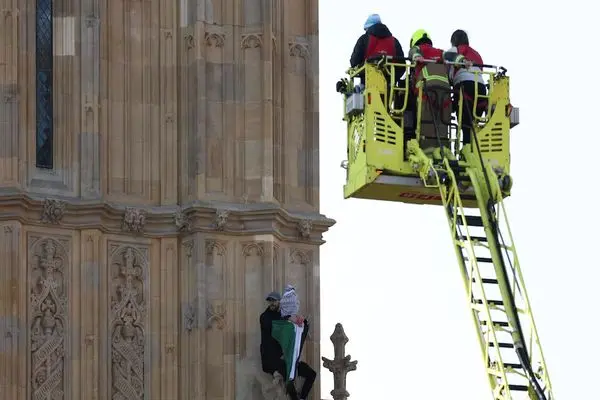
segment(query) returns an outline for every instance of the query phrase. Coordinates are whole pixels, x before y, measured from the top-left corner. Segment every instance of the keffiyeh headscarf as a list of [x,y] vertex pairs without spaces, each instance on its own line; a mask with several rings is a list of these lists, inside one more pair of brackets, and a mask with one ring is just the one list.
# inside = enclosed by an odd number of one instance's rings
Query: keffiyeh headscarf
[[292,285],[288,284],[285,288],[280,304],[281,315],[284,316],[295,315],[299,313],[300,303],[296,293],[295,289]]

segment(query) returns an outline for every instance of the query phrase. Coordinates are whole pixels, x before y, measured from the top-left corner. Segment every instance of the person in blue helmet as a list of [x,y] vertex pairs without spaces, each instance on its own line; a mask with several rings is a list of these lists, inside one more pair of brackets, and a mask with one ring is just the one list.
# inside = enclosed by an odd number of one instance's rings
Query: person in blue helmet
[[[363,26],[365,33],[359,37],[354,47],[350,60],[350,66],[353,68],[363,64],[368,58],[380,55],[384,55],[397,58],[402,60],[405,58],[403,49],[400,43],[392,34],[386,25],[383,24],[378,14],[370,14]],[[398,82],[405,72],[405,67],[398,67],[395,73]]]

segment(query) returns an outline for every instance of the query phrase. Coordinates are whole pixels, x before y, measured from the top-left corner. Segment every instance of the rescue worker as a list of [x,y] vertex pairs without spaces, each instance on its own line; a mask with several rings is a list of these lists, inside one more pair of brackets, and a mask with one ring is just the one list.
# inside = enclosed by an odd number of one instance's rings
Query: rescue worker
[[[422,102],[420,118],[421,128],[421,148],[425,149],[440,147],[440,142],[445,147],[449,147],[449,138],[447,125],[451,122],[451,112],[450,85],[447,74],[446,67],[443,63],[443,50],[434,47],[430,35],[423,29],[418,29],[412,36],[410,42],[409,58],[416,64],[411,77],[412,105],[416,111],[416,101],[421,87],[423,87]],[[438,125],[439,141],[436,133],[436,120]],[[435,61],[438,63],[426,62],[428,61]]]
[[[423,62],[426,60],[430,60],[437,61],[441,63],[444,52],[440,49],[434,47],[431,39],[428,33],[423,29],[419,29],[413,33],[410,42],[409,59],[417,63],[415,70],[415,75],[419,75],[423,68],[428,67]],[[447,82],[447,78],[441,80]]]
[[[363,64],[369,58],[379,55],[387,55],[402,60],[405,58],[401,44],[391,33],[387,26],[382,23],[379,14],[373,14],[369,16],[364,24],[364,34],[360,36],[355,45],[350,60],[350,66],[353,68]],[[404,74],[406,69],[405,67],[398,67],[395,69],[396,83],[400,82],[401,78]],[[364,83],[364,74],[361,74],[361,83]]]
[[[470,46],[467,33],[463,30],[456,30],[451,37],[451,48],[443,53],[444,60],[449,63],[449,77],[453,87],[453,103],[455,111],[458,112],[460,95],[461,89],[463,93],[463,100],[461,120],[463,139],[463,144],[467,144],[471,142],[473,120],[472,115],[476,87],[479,95],[487,95],[487,90],[485,83],[481,74],[475,74],[476,71],[481,72],[480,65],[483,65],[483,60],[479,53]],[[477,116],[481,117],[487,106],[486,98],[479,100],[475,111]]]

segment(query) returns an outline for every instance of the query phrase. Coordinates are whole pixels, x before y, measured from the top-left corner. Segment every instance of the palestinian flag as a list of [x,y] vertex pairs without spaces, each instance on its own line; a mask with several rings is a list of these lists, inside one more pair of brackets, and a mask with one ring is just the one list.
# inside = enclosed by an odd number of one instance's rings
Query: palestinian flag
[[299,326],[287,320],[274,320],[272,327],[272,335],[276,341],[280,344],[283,352],[283,356],[286,364],[286,381],[290,381],[294,379],[296,374],[296,369],[306,337],[307,330],[304,328],[307,326]]

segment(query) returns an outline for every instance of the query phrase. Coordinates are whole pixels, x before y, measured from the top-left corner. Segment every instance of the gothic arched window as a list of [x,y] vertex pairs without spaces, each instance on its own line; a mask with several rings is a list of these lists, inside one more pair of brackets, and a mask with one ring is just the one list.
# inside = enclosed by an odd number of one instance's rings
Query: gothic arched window
[[53,43],[52,0],[36,0],[36,78],[36,165],[38,168],[53,169]]

